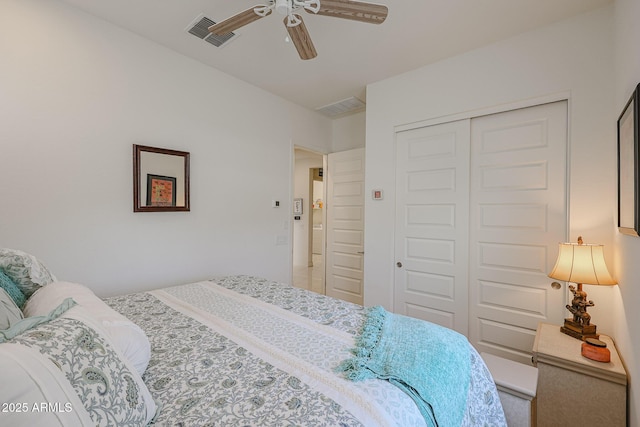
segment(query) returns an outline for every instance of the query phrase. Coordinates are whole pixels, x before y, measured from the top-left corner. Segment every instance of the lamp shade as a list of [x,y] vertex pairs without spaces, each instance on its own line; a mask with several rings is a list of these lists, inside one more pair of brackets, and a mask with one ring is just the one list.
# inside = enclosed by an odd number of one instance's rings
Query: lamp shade
[[616,285],[617,283],[610,274],[605,263],[604,256],[603,245],[589,244],[560,243],[558,257],[554,268],[548,276],[555,279],[582,284],[603,285]]

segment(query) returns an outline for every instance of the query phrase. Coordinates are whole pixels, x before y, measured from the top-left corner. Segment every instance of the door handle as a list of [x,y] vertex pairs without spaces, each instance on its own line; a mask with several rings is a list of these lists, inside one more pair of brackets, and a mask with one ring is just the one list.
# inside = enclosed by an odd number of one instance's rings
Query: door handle
[[555,282],[555,281],[551,283],[551,287],[555,290],[557,290],[561,288],[562,286],[559,282]]
[[396,264],[397,267],[400,268],[404,265],[402,263],[398,261]]
[[362,251],[359,251],[356,253],[360,254],[364,254],[366,252]]

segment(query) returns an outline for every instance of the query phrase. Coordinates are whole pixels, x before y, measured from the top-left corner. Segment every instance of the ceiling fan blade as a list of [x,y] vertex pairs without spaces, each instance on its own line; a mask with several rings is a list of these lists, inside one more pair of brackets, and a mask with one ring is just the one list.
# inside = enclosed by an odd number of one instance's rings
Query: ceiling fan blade
[[388,8],[384,5],[348,0],[321,0],[320,5],[320,9],[316,14],[322,15],[376,24],[381,24],[386,18],[388,14]]
[[208,28],[209,32],[219,35],[223,35],[228,34],[235,30],[248,24],[271,14],[271,10],[266,10],[264,15],[259,15],[253,10],[257,8],[263,8],[263,5],[257,5],[213,25]]
[[293,43],[296,48],[301,59],[306,60],[317,57],[317,53],[301,16],[295,15],[300,19],[300,23],[295,26],[287,26],[288,19],[286,16],[283,22]]

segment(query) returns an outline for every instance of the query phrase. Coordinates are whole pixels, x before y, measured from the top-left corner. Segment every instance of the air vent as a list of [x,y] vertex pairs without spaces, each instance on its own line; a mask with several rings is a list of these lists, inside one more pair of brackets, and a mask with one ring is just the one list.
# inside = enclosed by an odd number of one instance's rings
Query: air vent
[[237,35],[233,32],[222,36],[211,33],[207,30],[210,26],[215,24],[215,22],[201,14],[187,27],[186,31],[191,34],[217,47],[221,47]]
[[332,118],[362,111],[365,109],[365,103],[361,100],[355,97],[351,97],[316,109],[320,113]]

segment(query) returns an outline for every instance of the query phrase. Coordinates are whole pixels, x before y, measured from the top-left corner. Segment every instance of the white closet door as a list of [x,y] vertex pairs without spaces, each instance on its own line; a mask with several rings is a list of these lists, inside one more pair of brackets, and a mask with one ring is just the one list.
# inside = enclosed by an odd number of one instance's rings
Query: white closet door
[[395,312],[430,321],[453,329],[466,335],[468,327],[468,251],[469,197],[469,120],[453,122],[400,132],[396,134],[396,197],[395,252],[396,256],[394,308]]
[[539,322],[560,324],[564,316],[565,292],[551,288],[552,280],[546,276],[555,263],[558,243],[566,239],[567,212],[566,203],[567,102],[563,101],[476,118],[471,121],[470,264],[470,340],[479,351],[486,351],[529,364],[536,328]]
[[365,161],[364,148],[328,154],[327,203],[326,202],[327,217],[326,295],[342,299],[359,304],[363,304],[364,294],[363,278],[364,256],[364,170]]
[[528,363],[538,322],[561,323],[564,315],[565,292],[553,289],[547,274],[554,265],[558,244],[567,238],[567,102],[563,101],[460,121],[403,131],[396,134],[396,194],[394,311],[440,324],[466,334],[477,349]]

